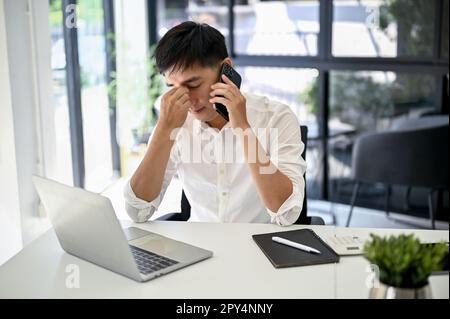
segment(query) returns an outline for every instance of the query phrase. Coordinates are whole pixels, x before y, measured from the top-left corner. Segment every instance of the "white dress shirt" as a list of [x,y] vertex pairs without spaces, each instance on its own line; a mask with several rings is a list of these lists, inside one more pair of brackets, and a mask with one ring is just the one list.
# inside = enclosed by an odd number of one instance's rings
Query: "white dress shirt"
[[151,203],[136,197],[128,181],[124,190],[127,214],[136,222],[146,222],[157,209],[173,176],[177,173],[186,196],[191,206],[191,214],[190,221],[215,222],[242,222],[275,223],[282,226],[292,225],[301,213],[305,188],[304,175],[307,165],[301,156],[305,145],[301,142],[299,122],[289,107],[278,102],[271,101],[266,98],[245,93],[248,122],[271,161],[280,171],[290,179],[293,185],[293,192],[276,212],[267,209],[260,198],[243,153],[242,143],[237,139],[228,124],[219,131],[196,119],[189,113],[182,129],[175,135],[176,139],[171,151],[164,178],[161,193]]

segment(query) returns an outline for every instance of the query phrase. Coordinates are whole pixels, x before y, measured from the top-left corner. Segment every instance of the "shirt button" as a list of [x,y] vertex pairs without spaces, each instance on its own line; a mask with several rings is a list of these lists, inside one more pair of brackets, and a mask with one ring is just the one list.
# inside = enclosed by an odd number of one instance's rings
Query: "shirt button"
[[224,197],[227,196],[227,192],[222,192],[222,196]]

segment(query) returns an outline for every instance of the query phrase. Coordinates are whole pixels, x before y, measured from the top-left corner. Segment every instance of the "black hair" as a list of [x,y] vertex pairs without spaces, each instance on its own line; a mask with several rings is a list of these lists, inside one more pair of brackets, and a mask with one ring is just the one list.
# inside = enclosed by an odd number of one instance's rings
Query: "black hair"
[[197,63],[203,67],[207,66],[212,67],[218,62],[228,57],[224,36],[216,29],[206,24],[202,24],[190,21],[186,21],[170,29],[160,40],[155,50],[155,57],[158,70],[162,73],[170,69],[174,71],[183,70],[192,66]]

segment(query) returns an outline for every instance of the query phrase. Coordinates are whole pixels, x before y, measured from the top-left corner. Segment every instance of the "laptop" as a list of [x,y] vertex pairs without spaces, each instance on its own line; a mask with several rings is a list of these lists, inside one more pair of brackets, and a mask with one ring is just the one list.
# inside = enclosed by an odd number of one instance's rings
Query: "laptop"
[[206,259],[214,254],[210,251],[157,234],[134,227],[122,229],[109,199],[101,195],[84,190],[80,188],[72,187],[38,176],[33,176],[33,182],[54,229],[61,247],[68,253],[137,281],[144,282]]

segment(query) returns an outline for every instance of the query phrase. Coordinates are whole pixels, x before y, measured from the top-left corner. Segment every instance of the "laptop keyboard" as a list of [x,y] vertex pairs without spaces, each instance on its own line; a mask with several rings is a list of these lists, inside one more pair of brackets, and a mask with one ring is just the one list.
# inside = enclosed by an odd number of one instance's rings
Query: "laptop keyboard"
[[178,262],[168,258],[141,249],[134,246],[130,245],[131,251],[135,260],[139,270],[142,274],[146,275],[151,273],[168,267],[177,264]]

